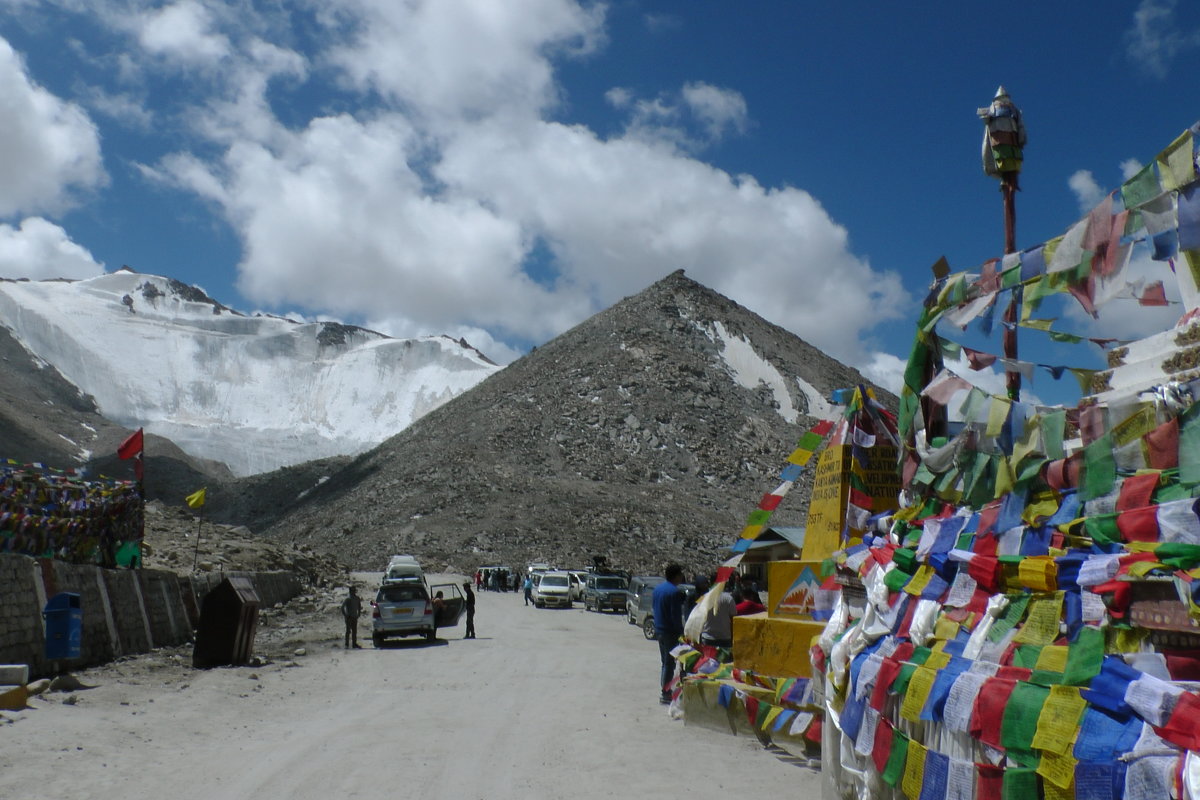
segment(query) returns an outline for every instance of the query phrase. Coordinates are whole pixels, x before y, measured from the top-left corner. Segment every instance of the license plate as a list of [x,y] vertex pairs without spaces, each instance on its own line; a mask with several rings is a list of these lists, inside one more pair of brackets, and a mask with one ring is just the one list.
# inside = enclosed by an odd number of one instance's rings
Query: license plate
[[407,615],[411,614],[413,610],[410,608],[394,608],[392,611],[393,615]]

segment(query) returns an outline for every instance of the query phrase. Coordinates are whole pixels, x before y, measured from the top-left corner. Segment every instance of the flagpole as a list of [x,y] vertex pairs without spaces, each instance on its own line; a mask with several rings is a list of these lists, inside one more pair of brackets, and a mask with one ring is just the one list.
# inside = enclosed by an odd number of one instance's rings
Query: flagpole
[[197,572],[198,560],[198,555],[200,542],[203,506],[200,507],[197,519],[197,525],[196,542],[193,569],[193,573]]

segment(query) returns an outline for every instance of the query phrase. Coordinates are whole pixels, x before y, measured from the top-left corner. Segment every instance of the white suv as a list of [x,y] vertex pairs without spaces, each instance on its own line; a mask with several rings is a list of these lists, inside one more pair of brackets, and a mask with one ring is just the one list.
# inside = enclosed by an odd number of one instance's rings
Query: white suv
[[566,571],[545,572],[533,592],[534,605],[538,608],[549,606],[572,607],[571,590],[571,575]]

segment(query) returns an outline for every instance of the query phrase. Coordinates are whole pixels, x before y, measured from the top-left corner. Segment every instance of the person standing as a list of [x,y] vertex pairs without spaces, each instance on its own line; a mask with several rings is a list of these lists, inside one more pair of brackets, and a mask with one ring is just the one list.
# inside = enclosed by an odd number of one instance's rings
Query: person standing
[[345,623],[344,649],[356,648],[361,649],[357,641],[358,620],[362,613],[362,602],[357,593],[357,587],[350,586],[348,595],[341,605],[341,610]]
[[531,575],[527,575],[524,581],[523,585],[525,604],[526,606],[530,605],[532,598],[532,592],[533,584]]
[[712,611],[707,614],[703,624],[700,640],[701,645],[719,648],[731,649],[733,645],[732,630],[733,619],[737,614],[736,603],[732,594],[728,591],[722,591]]
[[470,583],[464,583],[466,610],[466,628],[465,639],[472,639],[476,638],[474,622],[476,597],[471,588]]
[[671,700],[669,685],[675,673],[676,663],[671,651],[676,647],[684,629],[684,596],[678,587],[683,582],[683,568],[677,564],[669,564],[664,573],[666,580],[655,588],[652,597],[654,625],[659,646],[661,666],[660,677],[660,703],[669,704]]

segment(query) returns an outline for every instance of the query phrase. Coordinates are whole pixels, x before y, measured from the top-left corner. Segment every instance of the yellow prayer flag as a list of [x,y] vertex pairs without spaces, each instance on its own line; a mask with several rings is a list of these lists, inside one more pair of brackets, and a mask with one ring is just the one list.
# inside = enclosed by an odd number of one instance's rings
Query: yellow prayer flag
[[1035,669],[1053,672],[1064,672],[1066,666],[1068,655],[1068,647],[1048,645],[1040,651],[1039,656],[1035,665]]
[[1050,644],[1059,636],[1063,598],[1062,591],[1038,596],[1029,604],[1024,624],[1015,636],[1015,641],[1021,644],[1044,645]]
[[[926,660],[924,666],[934,670],[941,669],[949,665],[951,659],[951,655],[943,650],[934,649]],[[938,645],[945,644],[939,641]]]
[[923,665],[915,669],[903,698],[900,709],[901,717],[915,723],[920,721],[920,714],[927,700],[937,675],[937,670]]
[[985,434],[990,437],[995,437],[1000,435],[1003,429],[1004,422],[1007,420],[1012,404],[1008,398],[997,396],[991,396],[991,406],[990,404]]
[[1069,787],[1073,781],[1077,760],[1070,754],[1060,754],[1047,750],[1042,753],[1041,759],[1037,768],[1037,773],[1043,777],[1047,783],[1063,788]]
[[901,785],[902,790],[908,798],[919,798],[924,781],[924,770],[927,748],[913,738],[908,744],[905,767],[903,774]]
[[762,730],[766,730],[774,723],[776,719],[784,710],[782,707],[773,707],[768,713],[761,728]]
[[205,487],[190,495],[185,498],[185,502],[190,508],[197,509],[201,508],[205,505],[207,488]]
[[932,567],[925,565],[921,565],[917,570],[907,584],[904,586],[903,591],[914,596],[919,596],[927,586],[934,575],[936,574]]
[[1051,592],[1057,590],[1057,565],[1049,556],[1030,556],[1022,559],[1018,565],[1018,579],[1021,585],[1034,591]]
[[960,624],[943,615],[937,621],[934,632],[935,639],[946,641],[955,638],[960,628]]

